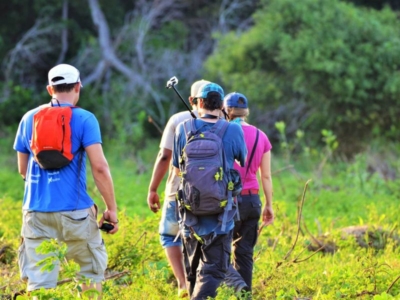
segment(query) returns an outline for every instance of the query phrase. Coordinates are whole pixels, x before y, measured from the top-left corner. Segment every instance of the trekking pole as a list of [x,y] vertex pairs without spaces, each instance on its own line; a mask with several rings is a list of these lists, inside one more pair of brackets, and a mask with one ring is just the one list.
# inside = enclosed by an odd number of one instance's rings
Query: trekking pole
[[179,97],[186,107],[190,113],[193,118],[196,119],[196,117],[194,113],[191,110],[189,106],[185,101],[183,98],[180,94],[175,87],[176,84],[178,84],[178,80],[175,76],[171,78],[169,79],[171,80],[167,81],[166,88],[171,89],[169,88],[173,88],[173,89]]

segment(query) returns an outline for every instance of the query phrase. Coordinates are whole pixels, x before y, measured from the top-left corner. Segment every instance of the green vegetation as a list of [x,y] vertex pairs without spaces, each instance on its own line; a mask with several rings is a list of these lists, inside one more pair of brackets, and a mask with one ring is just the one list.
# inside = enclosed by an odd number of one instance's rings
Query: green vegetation
[[[331,153],[335,147],[335,137],[325,131],[321,134],[325,141],[325,147],[319,150],[305,147],[300,151],[294,151],[294,145],[288,143],[281,154],[273,156],[274,204],[276,220],[273,226],[262,229],[255,253],[254,288],[253,299],[396,299],[400,294],[399,268],[400,264],[400,245],[398,215],[399,180],[386,180],[384,174],[371,164],[372,153],[361,154],[352,162],[331,158]],[[120,208],[120,230],[116,236],[104,235],[109,255],[109,262],[104,289],[104,299],[176,299],[177,290],[173,275],[158,240],[158,223],[160,215],[153,214],[146,206],[147,187],[157,150],[158,141],[148,142],[148,149],[127,155],[110,144],[106,149],[115,182],[117,198]],[[19,280],[16,254],[18,249],[21,218],[20,213],[23,184],[17,173],[13,153],[2,154],[1,161],[5,166],[0,173],[0,208],[2,212],[0,222],[0,295],[10,295],[25,288],[24,283]],[[54,290],[43,290],[35,292],[43,299],[78,299],[79,288],[72,275],[76,266],[72,264],[64,266],[60,279],[62,283]],[[50,243],[43,246],[41,251],[52,253],[63,261],[64,246]],[[234,291],[222,286],[216,299],[235,299]],[[99,197],[91,180],[88,189],[99,204]],[[400,170],[399,162],[393,159],[392,170]],[[52,262],[48,261],[42,265],[46,268],[51,267]],[[296,144],[302,144],[300,133]],[[286,125],[276,124],[282,130]],[[280,137],[284,144],[284,134]],[[80,297],[90,295],[90,291]]]
[[[218,35],[219,44],[214,54],[208,57],[205,66],[207,77],[221,82],[227,91],[237,90],[247,95],[253,105],[257,102],[262,113],[285,104],[290,112],[279,118],[288,123],[307,115],[294,129],[300,128],[307,131],[309,138],[319,135],[320,128],[326,128],[334,131],[340,142],[340,151],[350,155],[364,148],[369,138],[383,137],[399,139],[399,131],[395,121],[400,113],[398,109],[400,96],[400,55],[398,49],[400,45],[400,24],[397,14],[388,8],[379,11],[356,7],[352,4],[337,0],[328,1],[318,0],[295,1],[291,0],[263,0],[262,7],[254,15],[254,26],[242,33],[232,32],[226,35]],[[273,119],[269,123],[278,121]]]
[[[0,75],[0,129],[16,127],[24,112],[50,100],[44,87],[48,70],[59,62],[74,64],[80,71],[84,87],[79,105],[93,112],[98,117],[104,138],[118,141],[137,150],[146,145],[146,139],[158,137],[157,127],[163,128],[171,114],[184,108],[175,95],[164,88],[167,80],[174,74],[179,78],[179,90],[186,99],[192,81],[204,78],[218,82],[226,92],[241,91],[250,99],[251,121],[266,131],[274,143],[278,134],[274,127],[275,122],[284,121],[288,124],[288,139],[294,139],[298,130],[307,131],[307,142],[311,145],[320,144],[318,138],[322,128],[333,131],[340,143],[337,151],[350,157],[367,149],[370,139],[381,138],[391,141],[399,138],[398,122],[400,91],[400,22],[397,15],[400,8],[397,0],[308,0],[182,1],[166,0],[158,5],[137,0],[43,1],[13,0],[0,4],[0,59],[4,71]],[[152,123],[146,122],[150,116]]]
[[[0,79],[0,298],[5,299],[26,287],[18,278],[17,254],[19,243],[23,182],[17,173],[16,156],[12,149],[12,140],[19,122],[24,112],[50,100],[45,88],[48,70],[60,61],[78,66],[84,84],[79,105],[95,114],[100,122],[106,154],[112,171],[120,214],[121,229],[116,236],[104,235],[109,255],[107,279],[104,285],[104,299],[175,299],[177,290],[175,281],[158,240],[158,222],[161,214],[154,215],[146,206],[147,189],[158,148],[161,129],[171,115],[184,107],[176,95],[164,88],[167,80],[175,74],[179,79],[179,90],[186,99],[191,82],[203,78],[221,83],[226,93],[236,90],[249,98],[251,123],[266,131],[273,145],[274,209],[277,217],[274,225],[262,230],[256,249],[253,299],[400,299],[400,253],[398,203],[400,196],[399,126],[400,104],[400,25],[398,0],[325,0],[155,1],[123,0],[10,0],[0,3],[0,58],[3,68]],[[73,276],[76,265],[64,265],[58,289],[37,291],[39,299],[76,299],[80,290]],[[63,264],[64,246],[51,241],[40,250],[52,254]],[[105,208],[89,173],[88,190],[100,207]],[[222,286],[216,299],[235,299],[234,291]],[[52,268],[52,260],[44,262],[44,268]]]

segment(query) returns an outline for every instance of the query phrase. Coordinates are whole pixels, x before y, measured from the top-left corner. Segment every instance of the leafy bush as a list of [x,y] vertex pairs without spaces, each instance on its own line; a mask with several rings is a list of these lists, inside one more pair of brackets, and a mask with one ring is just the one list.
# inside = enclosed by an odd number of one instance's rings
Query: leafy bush
[[[255,264],[253,280],[253,299],[292,299],[296,298],[325,300],[358,298],[375,299],[396,299],[400,293],[398,267],[400,263],[400,254],[398,224],[398,180],[387,181],[379,172],[370,173],[368,167],[370,161],[367,153],[357,156],[354,162],[333,161],[328,152],[332,146],[332,136],[325,132],[328,149],[311,149],[300,154],[273,157],[274,201],[275,221],[273,225],[263,229],[258,238],[254,256]],[[177,285],[159,242],[158,225],[160,214],[154,214],[147,207],[146,199],[148,182],[159,143],[154,142],[146,151],[138,151],[140,159],[123,155],[112,148],[106,148],[115,184],[119,209],[120,231],[115,235],[103,235],[109,256],[109,262],[103,289],[103,299],[176,299]],[[8,164],[3,172],[11,185],[0,185],[0,208],[2,215],[0,222],[0,257],[3,244],[7,246],[9,255],[0,261],[0,297],[7,297],[25,289],[25,283],[19,279],[16,255],[20,240],[19,235],[21,223],[21,196],[10,192],[9,186],[20,186],[21,192],[23,183],[16,172]],[[60,278],[72,280],[59,285],[55,290],[41,290],[34,292],[43,299],[78,299],[78,289],[71,273],[63,273]],[[217,299],[235,299],[235,292],[223,285],[218,291]],[[369,228],[357,238],[351,234],[345,234],[344,229],[350,226]],[[91,181],[87,187],[97,203],[101,202],[94,186]],[[320,161],[327,157],[326,162],[320,169]],[[305,192],[305,181],[311,180]],[[294,149],[289,141],[287,149]],[[396,150],[396,145],[386,145]],[[144,167],[143,174],[137,172]],[[51,247],[43,246],[50,252]]]
[[[230,33],[226,36],[220,36],[218,48],[206,63],[207,76],[220,79],[228,91],[236,90],[247,95],[252,103],[265,111],[293,101],[299,105],[304,102],[307,106],[309,116],[302,126],[308,135],[318,134],[321,128],[331,129],[338,137],[341,151],[351,154],[361,149],[363,140],[367,141],[372,136],[383,136],[387,138],[400,138],[396,118],[400,113],[400,74],[399,70],[400,60],[400,23],[395,13],[388,8],[378,11],[356,7],[351,4],[337,0],[328,1],[320,0],[295,1],[291,0],[264,0],[262,8],[254,15],[255,26],[243,34]],[[294,118],[293,113],[288,119]]]
[[[37,94],[34,89],[30,88],[26,88],[22,86],[18,85],[14,85],[10,83],[7,87],[3,86],[6,84],[0,84],[0,90],[4,93],[9,93],[9,95],[1,95],[4,96],[0,98],[0,113],[3,116],[0,120],[1,131],[0,132],[9,129],[8,127],[15,129],[23,115],[29,110],[39,105],[50,101],[50,98],[43,93],[47,91]],[[7,102],[2,98],[6,97]]]

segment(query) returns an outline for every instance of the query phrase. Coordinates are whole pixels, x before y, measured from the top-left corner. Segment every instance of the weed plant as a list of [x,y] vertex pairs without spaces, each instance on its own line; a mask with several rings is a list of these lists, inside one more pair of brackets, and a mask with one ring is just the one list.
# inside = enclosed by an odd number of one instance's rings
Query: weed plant
[[[335,158],[332,154],[335,150],[334,135],[325,131],[326,148],[314,149],[286,144],[281,153],[273,156],[274,201],[273,205],[276,216],[274,224],[262,230],[255,249],[255,262],[253,282],[253,299],[400,299],[400,251],[398,205],[400,183],[398,179],[387,179],[378,171],[371,171],[369,161],[371,154],[363,153],[351,160]],[[159,242],[158,225],[160,214],[153,214],[146,206],[147,189],[158,148],[158,141],[153,141],[144,151],[117,151],[106,146],[106,152],[114,179],[117,199],[120,210],[120,230],[115,236],[103,234],[109,256],[109,262],[103,289],[103,299],[176,299],[177,291],[176,283]],[[5,299],[25,289],[25,283],[20,280],[17,262],[17,254],[20,241],[21,211],[21,201],[23,193],[23,182],[17,173],[14,153],[4,153],[0,157],[3,167],[0,171],[0,299]],[[73,273],[64,266],[60,279],[61,283],[55,290],[37,290],[38,299],[73,299],[88,298],[89,294],[81,294]],[[239,296],[225,286],[220,286],[216,299],[245,299],[245,295]],[[102,202],[89,173],[88,190],[98,204]],[[46,248],[49,255],[57,253],[57,248]],[[396,162],[390,162],[396,173],[400,171]],[[303,145],[300,139],[295,145]],[[158,191],[163,195],[163,186]],[[19,299],[30,299],[20,295]],[[58,258],[63,263],[62,255]]]

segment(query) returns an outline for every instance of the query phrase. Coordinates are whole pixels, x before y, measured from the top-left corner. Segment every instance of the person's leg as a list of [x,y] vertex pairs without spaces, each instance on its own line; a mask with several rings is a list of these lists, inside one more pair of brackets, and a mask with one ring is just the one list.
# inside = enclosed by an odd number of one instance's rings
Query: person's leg
[[42,242],[57,238],[54,223],[55,219],[52,213],[48,213],[28,212],[23,212],[22,231],[22,242],[18,252],[18,262],[22,279],[27,281],[27,291],[30,292],[42,288],[55,288],[57,285],[57,281],[60,265],[58,261],[54,261],[54,269],[51,271],[41,271],[42,266],[36,264],[41,260],[52,255],[52,253],[46,254],[38,254],[36,251]]
[[163,206],[162,215],[159,226],[160,240],[161,245],[165,249],[165,253],[174,275],[177,281],[178,289],[178,294],[182,290],[186,290],[186,282],[184,265],[183,260],[182,247],[182,243],[181,239],[179,235],[179,226],[178,221],[176,217],[176,201],[171,201],[165,200]]
[[186,283],[184,267],[183,260],[182,246],[173,246],[165,248],[165,253],[172,270],[177,281],[178,287],[181,290],[186,289]]
[[215,297],[217,289],[224,280],[228,269],[231,251],[232,235],[232,230],[227,234],[215,235],[211,234],[203,237],[205,242],[201,246],[201,257],[197,272],[196,284],[192,296],[191,300],[202,299],[207,299],[207,297]]
[[241,219],[235,226],[233,237],[233,254],[232,261],[233,267],[237,270],[244,280],[250,291],[252,286],[253,261],[254,247],[257,240],[258,224],[261,213],[261,201],[258,195],[243,196],[239,207],[240,211]]
[[[234,288],[235,292],[240,293],[243,289],[244,291],[249,290],[249,289],[246,283],[239,272],[233,267],[233,264],[235,260],[234,256],[234,252],[232,252],[232,258],[231,256],[232,261],[229,265],[229,266],[224,283],[229,287]],[[247,218],[247,213],[248,212],[244,211],[244,216],[240,218],[241,219],[235,222],[235,226],[233,232],[233,243],[236,243],[240,238],[241,240],[240,232],[243,221],[242,222],[243,218]]]
[[197,273],[199,262],[201,255],[201,244],[194,238],[186,234],[183,240],[184,255],[184,259],[186,272],[186,276],[189,291],[189,295],[192,296],[194,290],[196,285]]
[[234,289],[236,293],[240,293],[242,291],[247,291],[250,289],[249,288],[244,280],[238,271],[233,267],[232,263],[230,263],[229,266],[224,282],[225,285],[229,287],[234,288]]
[[99,293],[99,297],[98,295],[95,299],[95,297],[89,297],[89,299],[94,299],[101,300],[102,298],[102,284],[100,283],[94,283],[89,285],[85,284],[81,284],[82,292],[88,291],[87,290],[95,288]]
[[21,245],[19,252],[19,265],[23,279],[27,279],[27,291],[33,291],[42,288],[47,288],[45,289],[54,288],[57,286],[57,282],[58,274],[60,269],[60,265],[59,261],[54,261],[55,268],[51,271],[41,271],[42,266],[38,266],[37,263],[41,260],[52,255],[51,253],[44,255],[36,253],[36,249],[40,246],[43,241],[48,239],[34,239],[24,238],[23,245]]
[[84,291],[92,288],[96,288],[100,295],[92,299],[101,299],[102,287],[101,283],[104,279],[104,274],[107,266],[108,256],[106,250],[105,245],[98,227],[96,209],[86,209],[59,213],[60,223],[62,230],[62,237],[59,239],[63,241],[68,245],[68,250],[66,256],[67,260],[74,260],[80,266],[80,270],[76,277],[80,278],[90,279],[90,282],[81,284],[82,290]]

